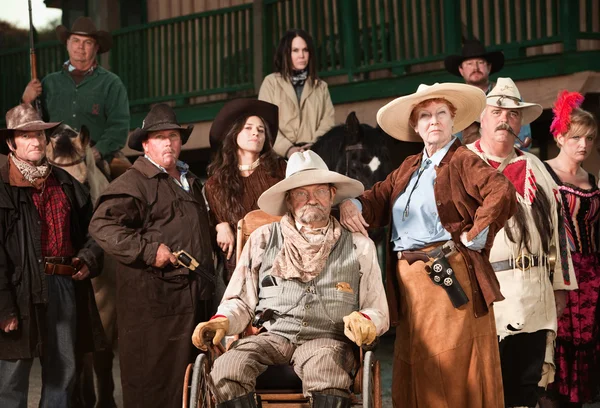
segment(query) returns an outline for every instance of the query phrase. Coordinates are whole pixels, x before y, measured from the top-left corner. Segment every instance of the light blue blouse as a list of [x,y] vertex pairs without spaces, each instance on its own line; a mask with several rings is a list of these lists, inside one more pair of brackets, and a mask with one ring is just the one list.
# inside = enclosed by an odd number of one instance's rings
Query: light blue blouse
[[[448,152],[456,138],[453,139],[441,149],[429,157],[425,149],[423,151],[423,157],[420,168],[412,175],[405,189],[397,198],[392,208],[391,240],[394,244],[394,251],[400,251],[421,248],[435,242],[451,240],[451,234],[442,226],[437,209],[433,186],[436,178],[436,168]],[[478,250],[484,247],[486,242],[489,228],[485,228],[479,235],[465,245],[473,250]],[[362,204],[357,199],[352,200],[362,212]]]

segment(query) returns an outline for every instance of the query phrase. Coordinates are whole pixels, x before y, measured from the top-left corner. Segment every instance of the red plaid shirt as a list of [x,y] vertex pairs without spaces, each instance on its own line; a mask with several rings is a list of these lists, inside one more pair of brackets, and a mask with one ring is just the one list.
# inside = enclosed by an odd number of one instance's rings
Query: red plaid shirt
[[38,211],[41,223],[41,237],[42,255],[46,257],[69,257],[74,255],[70,234],[70,215],[71,207],[67,197],[60,185],[54,176],[50,174],[45,183],[45,187],[41,190],[34,190],[33,195],[33,201]]

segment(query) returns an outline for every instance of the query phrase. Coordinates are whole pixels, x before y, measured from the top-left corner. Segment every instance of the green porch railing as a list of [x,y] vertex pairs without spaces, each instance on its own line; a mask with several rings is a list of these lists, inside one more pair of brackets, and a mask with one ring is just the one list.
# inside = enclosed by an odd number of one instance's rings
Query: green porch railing
[[127,86],[131,106],[141,105],[170,100],[176,100],[178,104],[186,104],[189,98],[213,94],[253,89],[253,81],[252,4],[179,17],[115,31],[113,35],[114,44],[110,57],[111,70],[117,74]]
[[313,37],[317,51],[319,74],[324,77],[333,75],[346,74],[354,81],[353,74],[390,68],[395,74],[406,74],[415,65],[443,60],[445,56],[460,51],[461,38],[479,38],[490,48],[504,51],[508,59],[523,57],[528,47],[562,43],[564,52],[577,50],[577,39],[600,39],[600,0],[265,0],[264,35],[264,74],[271,72],[273,55],[278,39],[289,27],[305,28]]
[[[24,47],[0,51],[0,85],[1,83],[0,102],[1,116],[3,117],[6,111],[19,103],[22,94],[27,84],[30,80],[30,64],[29,60],[30,50],[28,47]],[[68,58],[65,46],[61,43],[57,41],[47,42],[36,44],[37,69],[38,77],[41,79],[46,75],[57,70]]]
[[[253,4],[248,4],[170,19],[113,31],[114,46],[110,53],[110,69],[120,77],[127,88],[132,112],[143,111],[149,104],[164,101],[173,101],[179,106],[226,98],[234,94],[253,94],[255,58],[262,54],[262,74],[269,74],[273,68],[272,60],[279,39],[286,30],[296,27],[306,29],[314,37],[319,73],[322,77],[347,76],[349,82],[368,79],[370,71],[388,70],[397,75],[440,69],[440,63],[446,55],[459,52],[462,38],[479,38],[490,48],[504,51],[508,61],[528,57],[531,46],[556,45],[551,52],[571,53],[593,48],[580,45],[587,40],[600,40],[600,0],[263,0],[261,21],[254,22]],[[17,103],[29,78],[28,48],[0,51],[0,110],[4,112]],[[39,77],[58,69],[67,57],[65,47],[57,42],[37,44]],[[262,42],[254,45],[254,30],[261,30]]]

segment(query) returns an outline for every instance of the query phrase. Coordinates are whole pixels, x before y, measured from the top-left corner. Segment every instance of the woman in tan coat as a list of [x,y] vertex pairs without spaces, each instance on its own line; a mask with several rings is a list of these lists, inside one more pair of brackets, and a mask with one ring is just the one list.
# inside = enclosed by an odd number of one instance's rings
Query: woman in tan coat
[[273,148],[276,153],[284,158],[288,158],[295,152],[309,149],[316,140],[334,126],[334,109],[328,89],[327,84],[317,76],[317,65],[315,48],[311,37],[305,30],[291,30],[286,32],[280,41],[274,60],[275,72],[266,77],[261,86],[258,99],[275,104],[279,107],[279,130]]
[[407,141],[422,141],[426,144],[423,153],[408,157],[399,168],[356,200],[345,201],[340,206],[342,224],[351,230],[366,233],[365,227],[380,227],[390,224],[389,252],[386,284],[391,323],[397,327],[393,371],[393,402],[395,407],[504,408],[502,381],[498,346],[492,302],[502,300],[499,285],[488,259],[489,251],[496,233],[516,210],[515,191],[508,180],[466,148],[452,134],[462,130],[478,118],[485,105],[485,94],[476,87],[462,84],[436,84],[432,86],[421,85],[416,93],[396,99],[380,109],[377,115],[378,124],[392,137]]

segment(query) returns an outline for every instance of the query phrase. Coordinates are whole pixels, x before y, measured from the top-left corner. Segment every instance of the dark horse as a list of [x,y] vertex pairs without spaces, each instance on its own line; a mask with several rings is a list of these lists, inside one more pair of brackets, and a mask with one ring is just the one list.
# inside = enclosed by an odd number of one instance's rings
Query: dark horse
[[365,124],[360,124],[355,113],[351,112],[348,116],[345,124],[335,126],[315,142],[311,149],[323,159],[330,169],[362,182],[366,189],[371,188],[376,182],[384,179],[393,169],[385,135],[377,129]]
[[[409,155],[419,153],[423,148],[423,144],[404,142],[392,138],[379,127],[375,128],[359,122],[354,111],[347,116],[345,124],[335,126],[315,142],[312,148],[325,162],[330,169],[362,182],[367,191],[376,183],[383,180],[405,160]],[[377,242],[382,271],[385,267],[383,255],[385,251],[382,245],[386,229],[378,228],[370,231],[370,238]],[[337,218],[337,209],[333,213]]]
[[353,178],[362,182],[366,189],[370,189],[376,182],[383,180],[402,163],[404,159],[410,155],[420,152],[423,148],[423,143],[410,143],[397,140],[389,136],[379,127],[375,128],[359,122],[355,112],[351,112],[347,117],[345,124],[335,126],[316,141],[312,148],[323,159],[330,169]]

